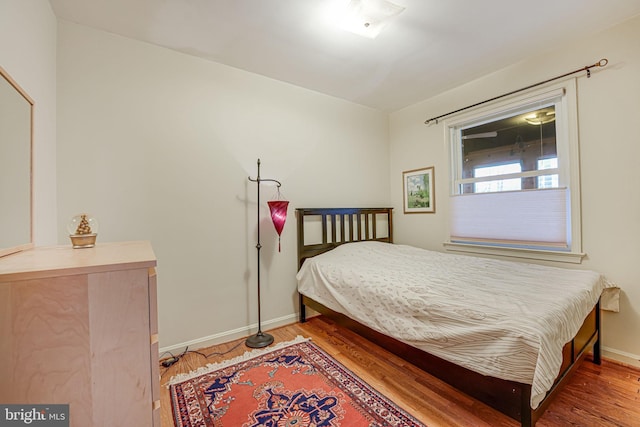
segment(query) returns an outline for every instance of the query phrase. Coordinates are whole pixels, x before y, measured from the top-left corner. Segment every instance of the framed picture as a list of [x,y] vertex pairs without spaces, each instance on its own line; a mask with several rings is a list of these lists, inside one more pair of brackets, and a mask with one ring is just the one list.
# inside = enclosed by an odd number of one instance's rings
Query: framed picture
[[429,167],[425,168],[413,170],[403,172],[404,200],[404,213],[435,213],[434,171],[434,167]]

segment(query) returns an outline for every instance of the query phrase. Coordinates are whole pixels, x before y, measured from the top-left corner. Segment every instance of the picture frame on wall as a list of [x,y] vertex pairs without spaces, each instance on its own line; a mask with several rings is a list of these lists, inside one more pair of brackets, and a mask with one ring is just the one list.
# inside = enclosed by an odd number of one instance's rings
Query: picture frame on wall
[[424,168],[411,170],[403,172],[404,214],[416,213],[435,213],[435,197],[434,174],[434,166]]

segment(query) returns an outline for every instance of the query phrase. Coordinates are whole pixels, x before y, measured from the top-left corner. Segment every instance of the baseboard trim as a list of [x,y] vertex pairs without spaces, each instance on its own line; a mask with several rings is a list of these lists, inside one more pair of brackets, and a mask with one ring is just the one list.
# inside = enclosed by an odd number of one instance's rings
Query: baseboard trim
[[[258,325],[256,323],[243,327],[207,336],[165,347],[159,348],[159,354],[161,355],[167,352],[178,353],[188,347],[191,350],[196,350],[246,337],[256,332]],[[262,322],[262,330],[265,331],[297,322],[298,318],[298,314],[291,314],[282,317]]]
[[[176,350],[183,350],[188,347],[192,350],[196,350],[246,337],[254,333],[257,329],[257,323],[244,327],[235,329],[173,345],[165,347],[159,348],[159,354],[163,354],[166,352],[176,353]],[[638,355],[603,346],[602,349],[602,356],[614,361],[627,365],[640,368],[640,356]],[[298,322],[299,313],[296,313],[262,322],[262,329],[265,331]],[[319,314],[308,308],[307,311],[307,319]]]
[[602,349],[602,356],[608,359],[613,360],[622,364],[640,368],[640,356],[635,354],[629,353],[619,350],[603,346]]

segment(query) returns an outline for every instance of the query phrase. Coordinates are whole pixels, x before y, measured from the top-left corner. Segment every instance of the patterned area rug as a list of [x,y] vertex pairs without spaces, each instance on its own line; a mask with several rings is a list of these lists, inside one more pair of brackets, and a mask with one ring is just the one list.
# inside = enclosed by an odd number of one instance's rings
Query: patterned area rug
[[175,424],[179,427],[203,426],[228,427],[378,427],[386,426],[403,427],[425,427],[421,423],[371,387],[322,350],[306,339],[299,337],[293,341],[279,344],[263,350],[254,350],[234,359],[222,363],[209,365],[191,373],[172,378],[169,385]]

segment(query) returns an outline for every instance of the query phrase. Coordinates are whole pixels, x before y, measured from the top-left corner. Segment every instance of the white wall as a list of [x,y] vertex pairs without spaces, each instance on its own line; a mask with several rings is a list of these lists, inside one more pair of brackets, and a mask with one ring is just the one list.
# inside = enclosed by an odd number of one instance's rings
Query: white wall
[[56,30],[57,22],[48,0],[0,0],[0,64],[34,101],[34,139],[33,143],[34,157],[33,181],[34,189],[34,240],[37,245],[48,245],[56,243],[56,137]]
[[167,348],[236,331],[246,336],[245,328],[257,321],[256,283],[257,269],[256,249],[257,233],[256,185],[246,178],[257,176],[256,158],[262,158],[261,177],[281,180],[283,194],[292,202],[282,238],[282,252],[278,254],[276,234],[269,220],[266,202],[275,195],[275,189],[263,183],[261,197],[262,321],[268,325],[279,320],[294,322],[297,308],[295,207],[389,205],[388,123],[386,114],[304,89],[194,57],[69,23],[60,21],[58,39],[58,236],[61,243],[68,243],[64,220],[81,211],[93,212],[101,224],[97,242],[150,239],[158,258],[160,347]]
[[[442,242],[447,239],[448,190],[449,166],[444,124],[425,126],[426,119],[592,64],[607,57],[610,65],[593,71],[589,80],[583,72],[578,79],[579,127],[580,135],[583,251],[588,255],[579,267],[599,271],[622,288],[620,313],[603,313],[603,340],[607,356],[630,362],[640,360],[640,275],[637,264],[640,259],[640,192],[638,186],[637,167],[640,156],[640,135],[636,130],[640,109],[640,16],[599,34],[584,33],[578,43],[561,47],[541,57],[532,58],[390,115],[390,160],[392,202],[397,212],[394,225],[395,242],[411,244],[435,250],[443,250]],[[402,171],[435,164],[436,215],[402,215],[402,196],[401,177]]]

